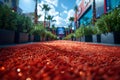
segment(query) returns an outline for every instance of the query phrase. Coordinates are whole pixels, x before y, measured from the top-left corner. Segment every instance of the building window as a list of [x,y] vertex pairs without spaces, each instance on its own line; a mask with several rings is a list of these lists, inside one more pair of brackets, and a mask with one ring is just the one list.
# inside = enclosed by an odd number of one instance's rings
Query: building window
[[8,3],[10,1],[8,0],[3,0]]
[[120,0],[106,0],[107,6],[107,11],[110,11],[115,8],[119,6],[120,4]]

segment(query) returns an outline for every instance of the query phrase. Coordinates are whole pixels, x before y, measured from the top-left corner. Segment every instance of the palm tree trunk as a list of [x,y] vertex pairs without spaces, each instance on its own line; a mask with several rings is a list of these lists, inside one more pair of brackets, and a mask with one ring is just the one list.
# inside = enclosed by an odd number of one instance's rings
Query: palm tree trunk
[[45,10],[44,22],[44,27],[46,27],[46,12]]
[[38,19],[37,10],[37,0],[35,0],[35,15],[34,13],[35,17],[34,23],[37,24]]
[[49,29],[50,27],[50,19],[49,21]]
[[93,0],[93,26],[95,24],[96,20],[96,7],[95,0]]
[[76,30],[78,28],[77,17],[77,10],[75,14],[76,14]]

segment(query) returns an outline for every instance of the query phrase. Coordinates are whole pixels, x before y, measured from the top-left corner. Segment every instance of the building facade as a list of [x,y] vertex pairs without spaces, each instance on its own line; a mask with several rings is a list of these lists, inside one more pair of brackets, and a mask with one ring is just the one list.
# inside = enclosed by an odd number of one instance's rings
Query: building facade
[[57,35],[59,39],[63,39],[65,36],[65,28],[63,27],[57,27],[56,31],[56,35]]
[[4,0],[0,0],[0,4],[4,4]]
[[22,13],[22,10],[19,6],[19,0],[0,0],[0,4],[6,5],[14,11],[20,13]]
[[76,16],[74,17],[76,18],[77,16],[77,19],[75,19],[75,26],[76,25],[78,25],[78,27],[81,25],[87,25],[91,23],[95,18],[99,18],[100,16],[109,12],[112,11],[112,10],[120,5],[120,0],[81,0],[79,5],[78,6],[78,11]]

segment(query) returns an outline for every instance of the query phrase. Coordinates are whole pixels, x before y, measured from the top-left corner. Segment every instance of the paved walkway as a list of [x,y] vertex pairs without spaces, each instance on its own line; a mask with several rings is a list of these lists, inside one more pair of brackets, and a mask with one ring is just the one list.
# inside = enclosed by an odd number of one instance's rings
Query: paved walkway
[[[37,42],[29,42],[27,43],[15,44],[4,45],[0,45],[0,48],[8,47],[13,46],[25,44],[32,44]],[[120,46],[120,44],[116,44],[104,43],[96,43],[88,42],[91,44],[98,44],[111,46]],[[76,41],[75,40],[75,42],[76,42]]]
[[43,42],[28,44],[23,44],[5,48],[0,48],[0,79],[3,80],[120,80],[120,55],[120,47],[116,46],[110,46],[98,44],[94,44],[82,42],[65,41],[60,40],[62,41],[57,41]]

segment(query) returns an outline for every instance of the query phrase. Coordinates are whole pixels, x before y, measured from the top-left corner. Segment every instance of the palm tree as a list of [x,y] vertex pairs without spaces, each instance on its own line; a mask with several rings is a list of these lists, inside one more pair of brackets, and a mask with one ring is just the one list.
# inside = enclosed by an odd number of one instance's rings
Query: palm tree
[[78,8],[77,4],[74,8],[75,14],[76,23],[75,21],[76,25],[76,28],[78,28],[77,18],[78,20],[77,16]]
[[66,36],[69,35],[69,28],[65,28]]
[[37,24],[38,20],[37,10],[37,6],[38,2],[37,0],[33,0],[35,1],[35,6],[34,19],[34,23]]
[[93,0],[93,26],[95,24],[96,20],[96,7],[95,0]]
[[72,26],[73,28],[72,24],[74,20],[74,17],[70,17],[69,20],[71,22],[69,28],[70,26],[70,32],[72,32]]
[[56,30],[55,24],[53,24],[52,27],[52,33],[55,34],[55,30]]
[[44,20],[44,28],[45,26],[45,21],[47,12],[51,9],[47,4],[43,4],[42,11],[45,11]]
[[70,22],[71,20],[71,25],[74,20],[74,17],[70,17],[69,20]]
[[49,29],[52,21],[53,22],[56,20],[53,20],[53,18],[54,16],[49,15],[45,18],[49,21]]

